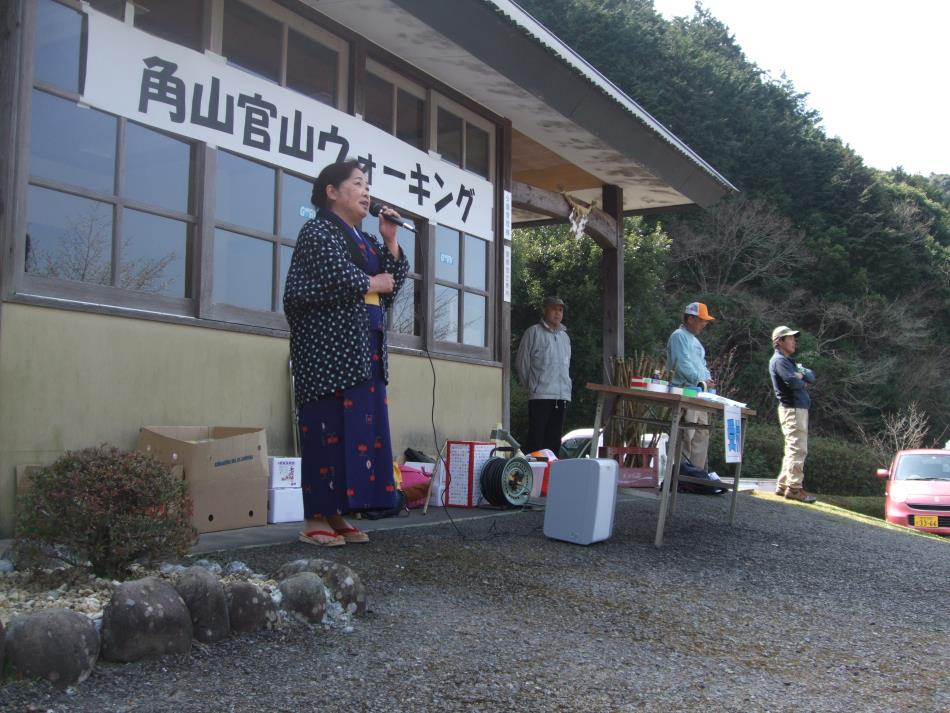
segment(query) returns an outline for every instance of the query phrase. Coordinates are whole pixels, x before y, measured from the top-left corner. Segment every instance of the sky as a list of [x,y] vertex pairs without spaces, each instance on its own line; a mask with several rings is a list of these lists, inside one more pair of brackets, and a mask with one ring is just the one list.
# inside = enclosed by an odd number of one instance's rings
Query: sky
[[[819,112],[826,135],[839,137],[871,166],[886,171],[901,165],[907,173],[950,173],[950,56],[945,49],[950,26],[950,1],[934,0],[703,0],[703,7],[728,27],[747,58],[778,79],[784,73],[799,93],[808,93],[807,106]],[[657,11],[667,18],[693,15],[694,0],[653,0]]]

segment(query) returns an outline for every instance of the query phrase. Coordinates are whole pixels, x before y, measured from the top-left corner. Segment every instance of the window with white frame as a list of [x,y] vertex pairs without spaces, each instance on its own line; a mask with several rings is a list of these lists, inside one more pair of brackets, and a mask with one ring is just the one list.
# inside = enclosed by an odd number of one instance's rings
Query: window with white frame
[[441,155],[443,160],[465,169],[483,178],[493,181],[494,169],[494,128],[491,122],[443,96],[434,93],[432,105],[432,148]]
[[191,143],[118,117],[78,105],[82,15],[73,8],[48,0],[37,0],[33,62],[33,79],[27,160],[26,219],[23,253],[24,277],[29,289],[82,297],[105,288],[109,303],[140,304],[150,294],[153,303],[166,310],[185,312],[192,294],[192,249],[196,217],[191,195],[196,151]]
[[371,59],[367,59],[364,81],[364,120],[420,150],[424,150],[425,146],[424,125],[426,101],[426,93],[424,88]]
[[432,315],[433,323],[433,337],[436,342],[458,344],[476,348],[488,347],[489,265],[489,241],[438,224],[435,229],[435,279]]

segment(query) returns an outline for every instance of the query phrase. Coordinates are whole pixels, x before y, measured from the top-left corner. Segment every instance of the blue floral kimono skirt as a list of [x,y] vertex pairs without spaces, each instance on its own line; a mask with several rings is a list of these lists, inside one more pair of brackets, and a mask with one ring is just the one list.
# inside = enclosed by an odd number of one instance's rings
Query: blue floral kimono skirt
[[[298,413],[302,456],[302,480],[305,518],[312,519],[367,510],[390,509],[398,503],[393,474],[393,463],[386,390],[382,361],[382,340],[385,327],[383,310],[380,306],[367,304],[370,327],[369,335],[372,358],[370,379],[354,386],[339,390],[335,394],[303,404]],[[379,270],[379,260],[372,246],[355,234],[361,243],[359,247],[367,257],[367,271],[371,274]]]

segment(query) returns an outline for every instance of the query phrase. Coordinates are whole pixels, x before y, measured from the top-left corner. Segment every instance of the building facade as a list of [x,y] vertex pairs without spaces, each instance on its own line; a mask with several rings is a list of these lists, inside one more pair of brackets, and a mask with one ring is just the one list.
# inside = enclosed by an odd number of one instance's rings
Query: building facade
[[[556,185],[580,200],[603,199],[590,224],[607,248],[605,349],[621,354],[622,276],[616,273],[623,213],[713,201],[732,186],[632,103],[512,3],[466,0],[450,3],[378,0],[331,3],[305,0],[14,0],[5,4],[0,52],[0,248],[0,536],[13,530],[16,465],[50,462],[64,451],[107,442],[129,449],[142,425],[234,425],[266,427],[271,455],[293,452],[287,325],[281,309],[282,288],[299,227],[314,213],[309,199],[313,177],[330,161],[353,156],[365,165],[374,197],[396,207],[417,229],[400,231],[399,241],[410,262],[410,276],[387,320],[391,350],[391,414],[395,452],[410,446],[432,452],[444,438],[485,438],[493,424],[506,421],[509,350],[510,229],[520,221],[567,214]],[[596,107],[601,102],[624,121],[620,127]],[[569,96],[575,85],[590,96]],[[599,137],[583,146],[577,136]],[[362,227],[375,233],[372,217]]]

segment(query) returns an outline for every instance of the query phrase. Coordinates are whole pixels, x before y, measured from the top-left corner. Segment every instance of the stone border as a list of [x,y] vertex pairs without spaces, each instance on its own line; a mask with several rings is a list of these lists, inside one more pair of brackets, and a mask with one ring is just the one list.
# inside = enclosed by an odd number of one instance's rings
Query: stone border
[[271,592],[250,580],[262,578],[237,561],[229,564],[225,575],[245,575],[248,580],[221,581],[222,567],[204,559],[189,567],[165,564],[160,571],[169,578],[150,576],[117,584],[97,626],[93,618],[70,609],[52,608],[25,614],[15,614],[5,629],[0,621],[0,669],[15,677],[41,678],[63,687],[81,682],[90,675],[97,661],[130,662],[153,656],[190,652],[194,640],[206,645],[230,636],[277,628],[292,620],[314,627],[364,614],[366,610],[366,589],[356,573],[345,565],[323,559],[299,559],[280,566],[270,579],[278,583]]

